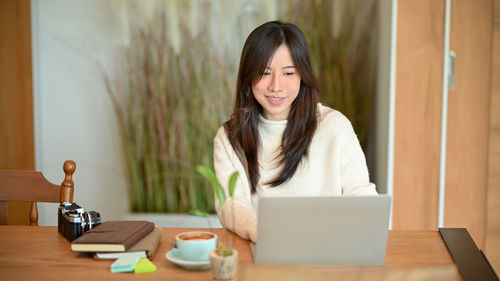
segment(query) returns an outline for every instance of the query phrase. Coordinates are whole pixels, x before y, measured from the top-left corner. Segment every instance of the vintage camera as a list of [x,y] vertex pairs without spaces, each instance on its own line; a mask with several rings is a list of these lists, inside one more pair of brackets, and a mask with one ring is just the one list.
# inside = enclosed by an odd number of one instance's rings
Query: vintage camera
[[99,213],[94,211],[87,212],[81,207],[75,203],[64,202],[60,204],[58,211],[58,229],[59,233],[63,235],[67,240],[71,241],[82,235],[85,232],[95,227],[101,223],[101,218]]

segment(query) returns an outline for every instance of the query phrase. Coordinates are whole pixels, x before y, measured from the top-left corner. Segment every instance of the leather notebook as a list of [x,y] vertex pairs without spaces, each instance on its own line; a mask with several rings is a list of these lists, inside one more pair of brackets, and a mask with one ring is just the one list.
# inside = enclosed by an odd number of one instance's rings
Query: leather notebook
[[109,222],[104,222],[96,227],[84,233],[83,235],[72,241],[71,246],[72,251],[87,252],[121,252],[125,251],[131,247],[137,242],[153,231],[155,226],[154,223],[146,221],[107,221]]
[[100,259],[116,259],[125,256],[134,256],[147,257],[149,258],[153,256],[158,246],[162,234],[161,230],[155,229],[124,252],[99,252],[95,253],[95,258]]

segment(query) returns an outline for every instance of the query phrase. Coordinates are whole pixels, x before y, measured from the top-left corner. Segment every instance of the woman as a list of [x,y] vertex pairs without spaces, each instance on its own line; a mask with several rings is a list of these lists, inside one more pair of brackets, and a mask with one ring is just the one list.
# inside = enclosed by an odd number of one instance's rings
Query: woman
[[235,189],[234,199],[227,202],[222,213],[217,201],[216,208],[222,224],[245,239],[256,241],[257,218],[256,210],[258,196],[329,196],[352,195],[376,195],[375,186],[370,182],[364,155],[349,120],[339,112],[318,103],[318,84],[311,65],[311,60],[306,40],[302,32],[293,24],[276,21],[266,23],[256,28],[247,38],[242,52],[237,80],[236,99],[232,116],[218,131],[214,141],[214,166],[217,177],[224,185],[234,171],[238,171],[240,176]]

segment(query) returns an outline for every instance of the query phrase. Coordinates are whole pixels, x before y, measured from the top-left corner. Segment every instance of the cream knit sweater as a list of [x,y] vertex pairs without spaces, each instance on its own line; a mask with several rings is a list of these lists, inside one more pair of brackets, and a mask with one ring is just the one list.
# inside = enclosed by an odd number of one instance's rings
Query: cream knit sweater
[[261,116],[259,126],[259,132],[261,140],[261,147],[258,157],[260,165],[260,177],[256,193],[252,195],[244,168],[234,151],[228,139],[223,127],[220,127],[214,140],[214,164],[216,175],[228,195],[227,186],[229,177],[234,171],[238,171],[240,176],[237,182],[234,194],[234,200],[228,200],[222,212],[216,198],[216,209],[220,220],[223,225],[243,238],[256,241],[257,225],[257,212],[258,197],[263,196],[330,196],[353,195],[377,195],[374,184],[370,183],[365,157],[349,120],[339,112],[328,107],[318,104],[319,114],[319,121],[317,129],[310,145],[308,158],[301,162],[292,178],[287,182],[277,187],[271,187],[262,184],[274,178],[280,170],[276,163],[275,159],[287,121],[276,121],[266,120]]

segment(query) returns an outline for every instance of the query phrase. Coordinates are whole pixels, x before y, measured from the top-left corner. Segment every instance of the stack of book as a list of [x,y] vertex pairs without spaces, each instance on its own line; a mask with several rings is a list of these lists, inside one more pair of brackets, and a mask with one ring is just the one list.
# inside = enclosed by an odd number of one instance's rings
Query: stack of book
[[83,235],[72,241],[71,246],[72,251],[94,253],[95,258],[100,259],[117,259],[123,257],[134,257],[149,258],[153,256],[155,252],[161,237],[161,231],[155,229],[154,223],[146,221],[109,221],[103,223],[92,229],[84,233]]

